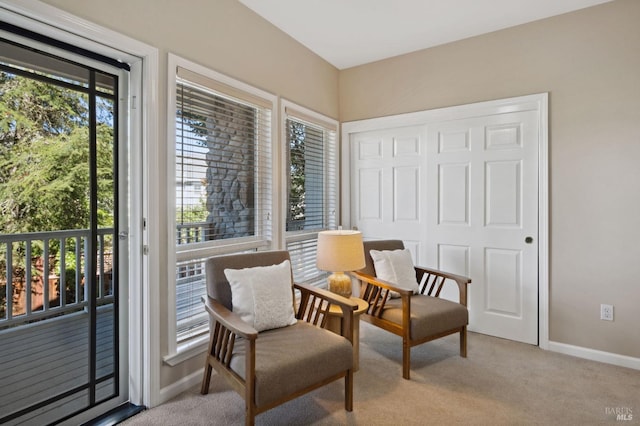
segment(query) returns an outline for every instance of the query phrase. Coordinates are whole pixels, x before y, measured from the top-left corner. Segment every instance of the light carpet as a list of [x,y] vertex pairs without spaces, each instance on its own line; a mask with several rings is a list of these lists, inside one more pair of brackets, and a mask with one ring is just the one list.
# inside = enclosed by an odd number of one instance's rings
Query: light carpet
[[[538,347],[469,332],[467,359],[458,356],[459,338],[455,335],[412,348],[411,381],[403,380],[401,372],[401,338],[361,322],[360,348],[360,369],[354,376],[354,411],[344,411],[344,381],[340,380],[261,414],[256,417],[256,425],[577,425],[640,424],[640,371],[591,361],[542,350]],[[150,425],[244,425],[244,401],[214,371],[209,394],[201,395],[197,386],[164,404],[136,415],[123,423],[127,426]]]

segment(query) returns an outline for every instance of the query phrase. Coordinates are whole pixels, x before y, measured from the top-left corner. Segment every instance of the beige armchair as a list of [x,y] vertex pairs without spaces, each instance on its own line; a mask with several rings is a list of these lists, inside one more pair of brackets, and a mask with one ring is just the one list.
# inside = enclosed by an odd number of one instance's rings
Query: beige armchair
[[[232,307],[232,288],[224,272],[227,268],[236,270],[280,264],[290,258],[287,251],[270,251],[213,257],[206,262],[207,295],[205,305],[211,319],[210,340],[201,389],[202,394],[208,393],[212,369],[227,380],[231,385],[245,400],[246,424],[253,425],[256,415],[338,379],[344,378],[345,409],[352,412],[353,398],[353,359],[352,334],[353,312],[358,305],[349,300],[324,290],[294,283],[290,292],[296,320],[295,324],[258,332],[255,328],[243,320]],[[327,318],[326,313],[330,304],[340,307],[344,319],[341,336],[325,329]],[[256,298],[257,303],[263,298]]]
[[[396,284],[377,278],[375,265],[371,255],[371,250],[384,251],[404,249],[403,241],[397,240],[364,241],[366,267],[353,275],[361,281],[360,297],[369,303],[366,313],[362,314],[361,319],[402,337],[403,343],[403,378],[410,379],[410,353],[411,347],[451,334],[460,333],[460,356],[467,357],[467,329],[468,321],[467,298],[467,285],[471,282],[470,278],[422,267],[414,267],[416,284],[424,283],[417,287],[417,295],[410,290],[399,288]],[[459,303],[439,298],[443,285],[450,281],[459,289]],[[399,297],[391,298],[392,292],[396,292]]]

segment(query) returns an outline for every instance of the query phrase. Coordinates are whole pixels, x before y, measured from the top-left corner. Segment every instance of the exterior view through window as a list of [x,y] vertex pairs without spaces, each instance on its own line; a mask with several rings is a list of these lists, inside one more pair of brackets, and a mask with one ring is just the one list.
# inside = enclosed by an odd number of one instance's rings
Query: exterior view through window
[[287,148],[287,172],[286,247],[291,257],[294,278],[297,282],[325,286],[327,273],[316,268],[317,232],[337,226],[335,212],[337,208],[337,178],[335,130],[330,123],[315,123],[298,118],[294,113],[285,109],[288,113],[285,121]]
[[289,183],[287,221],[286,231],[305,230],[322,230],[325,225],[324,203],[325,196],[324,179],[325,181],[324,134],[322,129],[296,120],[288,119],[286,123],[288,135],[288,165],[290,174]]
[[107,73],[0,39],[0,194],[0,366],[1,400],[0,421],[29,421],[42,424],[66,418],[118,394],[118,374],[117,295],[118,290],[116,233],[117,223],[116,165],[118,77]]
[[200,254],[192,255],[193,248],[214,247],[225,252],[254,249],[268,245],[271,238],[271,123],[271,111],[267,103],[256,97],[245,97],[243,92],[225,93],[227,86],[221,87],[213,80],[179,67],[176,81],[175,144],[176,208],[175,227],[176,257],[176,338],[179,343],[208,331],[209,320],[201,299],[206,294],[204,262]]
[[[206,294],[204,258],[215,255],[277,248],[283,238],[290,255],[294,278],[298,282],[323,286],[327,274],[315,267],[317,233],[322,230],[335,228],[338,202],[337,122],[287,102],[283,105],[282,138],[274,145],[272,138],[275,99],[263,92],[176,57],[175,76],[175,104],[169,108],[175,120],[175,145],[172,149],[175,161],[175,345],[169,352],[178,353],[208,331],[209,319],[201,300]],[[274,193],[282,194],[284,203],[274,203]],[[274,192],[274,184],[282,187]],[[274,168],[279,174],[274,178]]]

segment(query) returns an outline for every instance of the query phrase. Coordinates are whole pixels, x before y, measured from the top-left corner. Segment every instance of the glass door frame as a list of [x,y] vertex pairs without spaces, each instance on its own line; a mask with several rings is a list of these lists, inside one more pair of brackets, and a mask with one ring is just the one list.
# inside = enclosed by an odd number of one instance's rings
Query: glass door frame
[[[158,99],[160,72],[160,57],[158,48],[73,15],[55,7],[36,0],[0,0],[0,9],[4,13],[3,20],[108,56],[115,57],[130,64],[129,115],[129,162],[130,166],[129,187],[129,249],[130,255],[129,282],[136,285],[129,285],[129,397],[131,402],[138,405],[155,406],[168,399],[166,390],[162,390],[161,377],[162,356],[160,349],[161,337],[160,297],[157,290],[157,283],[162,281],[158,269],[149,265],[160,265],[162,261],[160,238],[160,193],[165,190],[158,183],[161,179],[158,166],[160,159],[157,143],[162,137]],[[96,413],[87,412],[84,419],[89,420],[96,417]],[[84,420],[79,417],[78,424]]]
[[[105,411],[129,401],[128,361],[129,357],[128,338],[128,307],[126,303],[120,303],[120,299],[128,300],[129,216],[129,160],[129,138],[128,71],[122,68],[117,68],[49,45],[18,34],[2,31],[2,37],[20,45],[46,53],[53,58],[62,58],[78,65],[79,69],[86,69],[89,86],[73,85],[11,69],[6,71],[28,79],[32,79],[67,88],[87,96],[88,118],[89,169],[90,219],[88,232],[90,237],[86,242],[85,262],[85,298],[87,305],[84,311],[89,313],[88,348],[88,376],[84,385],[66,391],[58,396],[54,395],[45,406],[43,402],[30,406],[36,411],[57,403],[57,398],[74,395],[86,395],[88,401],[80,411],[64,414],[57,421],[75,418],[84,413],[96,409]],[[101,285],[104,278],[104,269],[99,267],[97,254],[102,252],[99,244],[97,216],[98,199],[97,173],[97,132],[98,98],[110,99],[113,109],[113,141],[110,151],[113,161],[113,183],[111,187],[114,205],[112,234],[111,238],[113,254],[111,285],[113,312],[113,334],[111,345],[113,361],[112,371],[101,377],[97,376],[98,367],[97,346],[97,297],[106,289]],[[112,76],[114,92],[110,95],[97,90],[97,74]],[[113,381],[113,389],[101,397],[95,396],[99,385],[104,379]],[[15,413],[25,413],[29,407]],[[101,291],[96,293],[98,283]]]
[[[129,203],[129,225],[128,245],[130,254],[129,271],[129,282],[133,282],[126,296],[129,302],[126,306],[129,311],[128,342],[129,376],[121,378],[123,383],[128,383],[129,399],[133,404],[151,406],[157,405],[162,399],[160,388],[160,373],[161,359],[157,349],[160,339],[157,309],[159,297],[156,291],[150,291],[150,278],[157,282],[158,275],[148,264],[159,264],[160,256],[157,233],[147,231],[152,227],[158,229],[158,209],[148,207],[157,205],[157,189],[158,174],[157,167],[148,167],[158,163],[158,149],[148,149],[148,140],[154,147],[159,137],[159,110],[157,106],[159,67],[159,54],[158,49],[35,0],[0,0],[4,21],[19,26],[119,59],[131,64],[129,98],[123,101],[129,103],[129,187],[127,195]],[[89,411],[74,420],[78,423],[95,418],[101,412]],[[119,46],[117,50],[110,46]]]

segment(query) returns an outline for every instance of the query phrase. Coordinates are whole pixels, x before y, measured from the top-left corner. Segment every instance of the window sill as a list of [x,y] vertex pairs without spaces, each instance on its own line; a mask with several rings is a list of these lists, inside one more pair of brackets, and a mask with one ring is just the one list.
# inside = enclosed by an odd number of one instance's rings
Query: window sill
[[200,336],[180,345],[176,349],[176,353],[170,354],[163,357],[164,363],[172,367],[194,357],[199,356],[206,352],[210,335],[207,334]]

